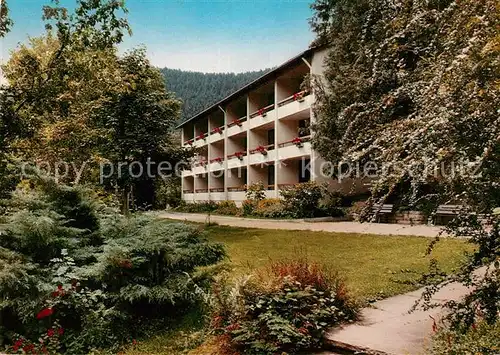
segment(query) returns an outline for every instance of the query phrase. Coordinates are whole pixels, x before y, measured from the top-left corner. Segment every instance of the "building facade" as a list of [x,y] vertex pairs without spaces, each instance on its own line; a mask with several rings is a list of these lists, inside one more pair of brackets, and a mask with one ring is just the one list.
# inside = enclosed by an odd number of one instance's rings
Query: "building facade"
[[325,48],[311,48],[302,53],[180,125],[183,146],[196,148],[198,152],[190,167],[182,172],[182,198],[187,202],[234,200],[237,204],[246,199],[245,185],[260,182],[264,184],[267,198],[279,198],[279,190],[295,184],[312,180],[334,184],[333,180],[323,176],[324,162],[311,146],[311,133],[309,127],[314,120],[312,106],[315,100],[314,93],[303,89],[304,78],[309,75],[322,76],[324,59],[327,52]]

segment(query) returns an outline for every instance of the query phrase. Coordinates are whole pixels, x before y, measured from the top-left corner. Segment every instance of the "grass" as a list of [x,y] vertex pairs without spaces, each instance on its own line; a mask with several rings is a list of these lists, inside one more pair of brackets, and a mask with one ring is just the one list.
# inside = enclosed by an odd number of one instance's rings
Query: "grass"
[[[416,279],[419,274],[426,271],[431,257],[425,255],[430,239],[425,237],[389,236],[303,231],[251,229],[219,226],[207,227],[208,238],[213,241],[220,242],[226,245],[234,275],[250,273],[257,268],[264,266],[272,260],[289,259],[299,256],[303,256],[339,271],[345,278],[354,297],[361,299],[367,299],[383,296],[391,296],[409,291],[415,287],[397,281]],[[439,260],[445,270],[450,271],[457,266],[468,245],[463,240],[443,239],[436,247],[431,256]]]
[[[234,277],[249,273],[258,268],[264,266],[272,260],[290,259],[301,256],[335,269],[343,275],[353,296],[361,301],[368,301],[403,293],[415,289],[415,285],[399,282],[403,280],[409,281],[417,279],[419,274],[427,270],[430,258],[424,255],[431,239],[422,237],[369,235],[303,231],[251,229],[220,226],[205,227],[209,240],[225,244],[230,260]],[[198,345],[203,335],[200,325],[188,317],[188,321],[161,335],[152,337],[129,348],[124,353],[128,355],[143,354],[174,354],[187,353]],[[458,265],[464,253],[470,246],[463,240],[444,239],[436,246],[432,256],[439,260],[445,270],[450,271]],[[211,354],[208,343],[194,350],[189,354]],[[172,223],[173,221],[163,220],[158,223]]]

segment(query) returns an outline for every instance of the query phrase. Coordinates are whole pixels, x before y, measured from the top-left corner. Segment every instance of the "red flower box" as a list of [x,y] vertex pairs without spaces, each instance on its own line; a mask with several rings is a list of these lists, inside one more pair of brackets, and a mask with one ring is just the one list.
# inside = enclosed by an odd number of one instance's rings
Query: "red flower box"
[[221,128],[219,127],[214,128],[211,132],[213,133],[217,133],[221,134],[223,133]]
[[293,100],[296,101],[303,101],[304,97],[304,92],[300,92],[298,93],[294,93],[293,96]]
[[255,151],[260,153],[264,155],[267,155],[267,149],[263,146],[258,146],[255,150]]
[[265,116],[266,113],[264,109],[259,109],[258,111],[258,115],[261,116]]
[[238,159],[243,160],[244,152],[237,152],[234,154]]
[[298,145],[302,145],[303,142],[301,138],[299,137],[297,137],[293,139],[292,142],[293,144]]
[[201,140],[206,138],[206,137],[205,133],[202,133],[196,137],[198,138],[196,139]]
[[237,125],[241,127],[242,125],[241,119],[235,119],[234,121],[233,119],[233,124]]

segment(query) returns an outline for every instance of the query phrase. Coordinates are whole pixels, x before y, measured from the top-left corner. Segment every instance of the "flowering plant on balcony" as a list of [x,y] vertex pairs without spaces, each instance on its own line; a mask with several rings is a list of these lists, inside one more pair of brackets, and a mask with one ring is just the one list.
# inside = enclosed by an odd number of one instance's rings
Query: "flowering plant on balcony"
[[206,137],[205,133],[201,133],[197,136],[197,140],[205,140],[206,138]]
[[266,111],[262,108],[258,110],[258,116],[260,116],[265,117],[266,115]]
[[233,154],[240,160],[243,160],[244,152],[240,151]]
[[255,150],[257,152],[261,153],[263,155],[267,155],[267,151],[266,147],[262,146],[258,146]]
[[222,164],[223,159],[220,157],[216,157],[218,158],[215,158],[211,161],[213,162],[217,162],[221,164]]
[[232,121],[232,125],[237,125],[241,127],[242,126],[242,122],[241,119],[235,119]]
[[300,102],[304,101],[304,98],[305,92],[303,91],[296,93],[293,94],[293,99],[294,101],[298,101]]
[[187,141],[184,143],[187,145],[192,145],[193,143],[193,139],[191,139]]
[[292,142],[294,144],[298,147],[302,147],[303,146],[303,142],[302,138],[298,137],[297,137],[293,139]]
[[219,127],[214,128],[211,132],[212,133],[217,133],[222,134],[222,129]]

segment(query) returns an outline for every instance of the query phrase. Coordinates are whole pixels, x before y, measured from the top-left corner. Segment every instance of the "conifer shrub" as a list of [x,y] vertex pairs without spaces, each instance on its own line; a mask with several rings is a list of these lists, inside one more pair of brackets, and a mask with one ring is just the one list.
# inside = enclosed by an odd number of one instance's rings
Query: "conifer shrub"
[[274,263],[252,276],[247,276],[239,280],[232,286],[228,286],[223,281],[214,287],[214,313],[212,317],[212,324],[221,338],[227,340],[233,348],[250,354],[296,353],[301,351],[320,348],[327,328],[337,324],[355,319],[357,310],[346,289],[344,282],[337,273],[331,272],[316,264],[301,259],[294,261],[286,261]]
[[198,228],[180,223],[159,223],[151,216],[140,214],[125,217],[101,205],[85,190],[35,178],[25,183],[12,196],[4,228],[0,233],[0,349],[6,349],[10,352],[63,353],[82,353],[105,348],[115,349],[124,342],[142,335],[163,321],[172,320],[200,307],[206,299],[206,292],[213,276],[210,270],[198,273],[198,268],[218,263],[225,255],[222,245],[208,242]]

